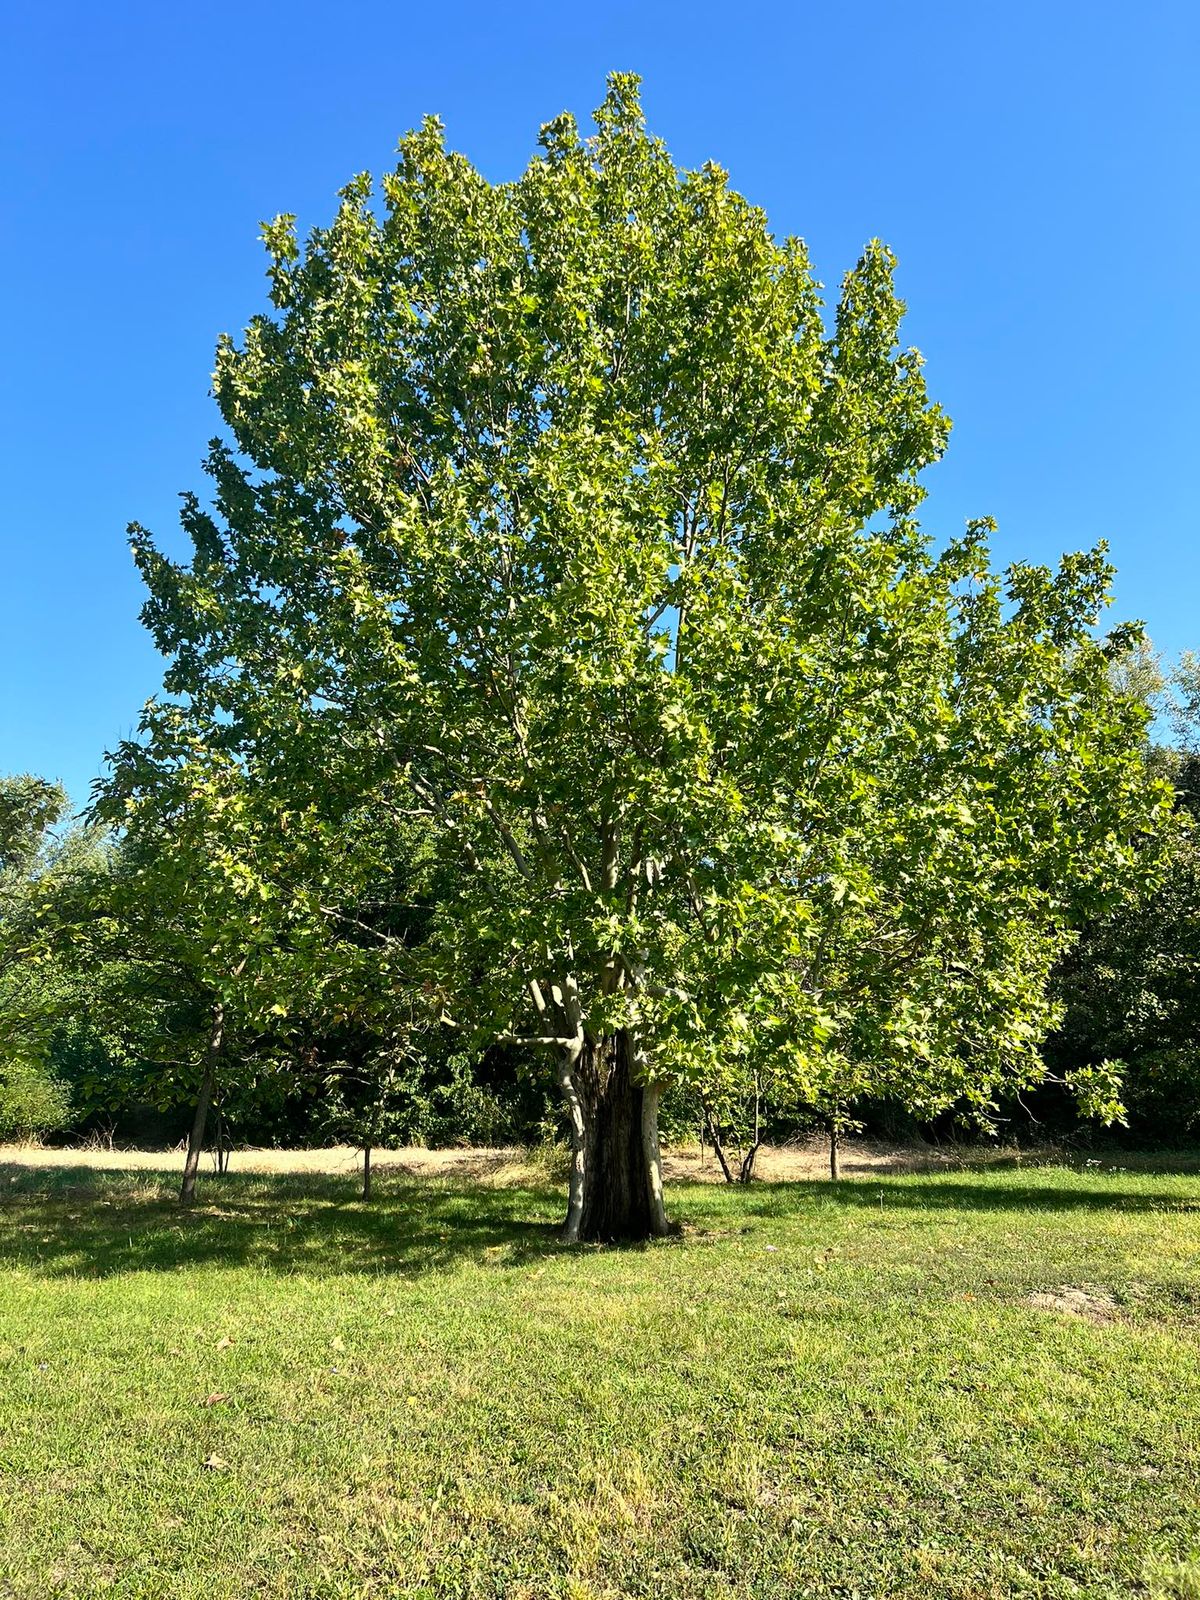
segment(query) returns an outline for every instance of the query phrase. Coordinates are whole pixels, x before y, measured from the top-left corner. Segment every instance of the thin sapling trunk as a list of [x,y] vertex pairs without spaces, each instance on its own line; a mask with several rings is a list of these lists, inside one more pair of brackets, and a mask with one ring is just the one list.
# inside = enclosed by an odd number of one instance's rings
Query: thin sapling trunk
[[216,1071],[222,1045],[224,1024],[224,1006],[219,1001],[213,1007],[211,1028],[206,1048],[204,1069],[199,1089],[189,1141],[180,1193],[180,1204],[186,1206],[194,1203],[197,1174],[204,1142],[207,1119],[216,1081]]
[[229,1160],[229,1153],[222,1103],[217,1099],[214,1104],[215,1120],[216,1163],[218,1174],[223,1174],[228,1170]]
[[733,1184],[735,1180],[727,1158],[721,1138],[714,1119],[706,1107],[705,1118],[709,1140],[721,1169],[726,1183]]
[[742,1159],[739,1177],[740,1184],[747,1185],[752,1181],[754,1164],[762,1142],[761,1123],[761,1096],[758,1075],[755,1073],[755,1084],[753,1138]]

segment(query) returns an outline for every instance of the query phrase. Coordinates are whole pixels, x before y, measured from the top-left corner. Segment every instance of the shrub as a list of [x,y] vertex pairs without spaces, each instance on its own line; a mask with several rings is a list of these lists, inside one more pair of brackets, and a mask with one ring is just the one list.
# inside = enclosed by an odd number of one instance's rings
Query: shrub
[[70,1098],[65,1086],[38,1064],[19,1059],[0,1064],[0,1138],[8,1139],[41,1135],[65,1126],[70,1116]]

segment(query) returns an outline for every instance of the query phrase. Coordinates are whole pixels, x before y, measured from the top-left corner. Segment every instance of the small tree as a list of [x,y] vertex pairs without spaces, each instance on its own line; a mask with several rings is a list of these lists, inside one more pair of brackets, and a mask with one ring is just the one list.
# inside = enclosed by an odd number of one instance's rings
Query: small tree
[[256,1070],[256,1043],[265,1038],[278,1045],[298,969],[307,974],[315,925],[304,900],[262,876],[263,855],[257,830],[265,823],[248,803],[243,773],[222,749],[192,742],[178,707],[149,707],[142,724],[143,742],[125,741],[111,759],[111,772],[97,790],[93,815],[118,831],[119,839],[107,868],[84,887],[74,914],[62,917],[61,936],[125,963],[128,987],[136,990],[142,1000],[140,1045],[171,1097],[185,1083],[195,1096],[180,1195],[181,1204],[192,1203],[211,1110],[228,1076]]
[[327,1106],[324,1122],[335,1140],[352,1144],[363,1153],[362,1199],[371,1200],[372,1184],[371,1160],[373,1150],[393,1147],[404,1142],[412,1110],[410,1085],[401,1070],[394,1050],[375,1054],[362,1064],[342,1064],[340,1070],[328,1078],[326,1086]]
[[138,739],[124,742],[110,759],[110,773],[97,789],[93,811],[117,836],[102,871],[92,874],[56,921],[59,941],[121,965],[124,979],[108,992],[109,1013],[137,994],[138,1044],[154,1098],[173,1102],[183,1085],[195,1098],[180,1200],[191,1203],[211,1115],[218,1123],[218,1165],[222,1167],[225,1110],[265,1099],[284,1074],[311,1083],[318,1066],[314,1042],[353,1025],[376,1039],[395,1038],[411,1008],[411,995],[393,993],[386,955],[422,938],[429,917],[419,828],[391,828],[383,841],[376,826],[349,812],[331,821],[325,807],[297,810],[230,751],[226,738],[202,742],[186,708],[168,703],[146,708]]

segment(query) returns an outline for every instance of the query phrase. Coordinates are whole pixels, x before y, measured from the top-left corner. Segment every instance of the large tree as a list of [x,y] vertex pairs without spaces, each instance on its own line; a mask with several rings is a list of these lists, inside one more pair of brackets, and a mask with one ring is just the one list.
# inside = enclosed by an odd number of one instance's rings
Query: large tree
[[170,662],[165,684],[196,739],[224,752],[283,818],[362,814],[377,828],[429,826],[452,887],[420,949],[379,947],[391,980],[452,1026],[543,1046],[564,1100],[573,1146],[567,1237],[641,1237],[666,1230],[657,1153],[657,1102],[665,1082],[765,1064],[812,1104],[884,1091],[930,1107],[965,1094],[985,1109],[999,1083],[1036,1074],[1048,968],[1079,905],[1116,891],[1159,799],[1137,755],[1141,710],[1110,684],[1105,649],[1092,635],[1109,576],[1100,552],[997,577],[989,571],[982,524],[937,554],[914,520],[921,471],[943,452],[949,423],[927,397],[918,354],[901,347],[891,254],[875,242],[845,279],[831,329],[801,242],[779,240],[715,165],[683,172],[644,127],[634,78],[615,76],[587,140],[566,115],[542,129],[541,152],[516,182],[493,184],[446,146],[434,119],[407,137],[378,197],[365,175],[346,186],[334,223],[300,242],[287,215],[266,227],[273,309],[219,348],[214,390],[233,442],[212,444],[213,508],[186,501],[191,564],[170,562],[136,526],[133,548],[151,594],[144,616]]

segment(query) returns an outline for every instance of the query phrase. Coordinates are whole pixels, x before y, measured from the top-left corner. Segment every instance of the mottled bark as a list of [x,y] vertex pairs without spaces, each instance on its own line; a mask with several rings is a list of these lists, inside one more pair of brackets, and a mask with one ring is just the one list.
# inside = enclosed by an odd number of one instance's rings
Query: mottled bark
[[584,1045],[581,1050],[565,1061],[559,1076],[573,1139],[568,1209],[563,1236],[569,1241],[600,1241],[641,1240],[666,1234],[668,1227],[663,1200],[658,1133],[659,1087],[637,1082],[632,1038],[626,1031]]

